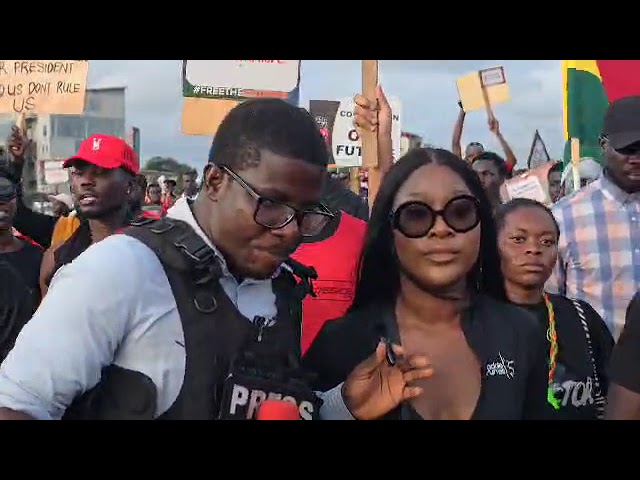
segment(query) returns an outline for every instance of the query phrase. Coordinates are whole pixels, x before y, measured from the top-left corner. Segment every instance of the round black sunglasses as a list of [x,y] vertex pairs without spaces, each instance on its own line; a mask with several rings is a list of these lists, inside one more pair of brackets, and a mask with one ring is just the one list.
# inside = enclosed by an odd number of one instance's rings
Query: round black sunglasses
[[476,198],[470,195],[460,195],[449,200],[441,210],[436,210],[424,202],[418,201],[409,201],[398,206],[391,214],[392,227],[408,238],[420,238],[426,236],[435,224],[436,219],[439,215],[449,227],[457,233],[465,233],[474,229],[480,222],[480,204]]

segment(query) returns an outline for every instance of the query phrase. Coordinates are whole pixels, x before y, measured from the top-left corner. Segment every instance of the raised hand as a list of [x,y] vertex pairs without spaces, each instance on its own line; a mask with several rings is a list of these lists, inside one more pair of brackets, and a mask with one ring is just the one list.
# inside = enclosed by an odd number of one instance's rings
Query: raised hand
[[379,133],[386,134],[390,134],[392,127],[392,110],[382,88],[379,84],[376,89],[377,102],[372,102],[362,95],[357,95],[354,99],[356,105],[354,113],[354,124],[358,129],[372,131],[378,130]]
[[430,377],[433,373],[428,358],[422,355],[406,355],[402,347],[395,345],[391,346],[397,360],[394,366],[390,364],[387,358],[387,345],[381,341],[378,345],[374,354],[357,366],[351,373],[345,382],[343,388],[343,395],[346,405],[354,417],[360,420],[369,420],[379,418],[395,408],[402,402],[409,400],[418,396],[422,393],[422,388],[410,385],[417,380]]

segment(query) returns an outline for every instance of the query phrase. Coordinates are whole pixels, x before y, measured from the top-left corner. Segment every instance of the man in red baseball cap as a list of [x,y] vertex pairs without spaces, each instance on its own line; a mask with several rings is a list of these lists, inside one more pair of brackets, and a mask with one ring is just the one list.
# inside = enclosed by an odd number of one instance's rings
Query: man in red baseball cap
[[64,243],[52,246],[45,252],[40,275],[41,290],[43,297],[54,274],[63,266],[71,262],[91,245],[115,233],[129,224],[131,219],[130,202],[131,194],[137,187],[135,180],[139,170],[139,160],[135,151],[122,139],[107,135],[97,134],[89,137],[81,143],[77,154],[64,162],[64,168],[71,168],[71,181],[79,215],[83,220],[75,232]]
[[131,146],[125,141],[119,138],[108,135],[96,134],[89,137],[81,143],[77,154],[64,162],[64,168],[73,167],[79,161],[91,164],[106,170],[113,170],[121,168],[127,171],[133,175],[137,175],[140,169],[138,156]]

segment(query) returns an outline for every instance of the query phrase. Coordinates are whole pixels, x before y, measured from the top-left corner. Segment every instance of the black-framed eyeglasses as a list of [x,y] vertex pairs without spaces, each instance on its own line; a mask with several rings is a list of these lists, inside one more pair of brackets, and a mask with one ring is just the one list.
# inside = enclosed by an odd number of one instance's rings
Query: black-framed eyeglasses
[[270,199],[261,195],[243,179],[226,165],[217,165],[224,171],[246,191],[251,196],[256,200],[256,206],[253,218],[256,223],[266,228],[273,230],[277,230],[285,227],[292,221],[296,219],[300,233],[304,237],[311,237],[319,234],[327,224],[335,216],[325,205],[319,204],[315,209],[301,210],[297,209],[283,202]]
[[435,224],[436,219],[439,215],[451,229],[458,233],[465,233],[474,229],[480,222],[480,205],[478,200],[470,195],[461,195],[453,198],[447,202],[443,209],[437,211],[423,201],[411,201],[401,204],[391,214],[392,227],[408,238],[420,238],[426,236]]

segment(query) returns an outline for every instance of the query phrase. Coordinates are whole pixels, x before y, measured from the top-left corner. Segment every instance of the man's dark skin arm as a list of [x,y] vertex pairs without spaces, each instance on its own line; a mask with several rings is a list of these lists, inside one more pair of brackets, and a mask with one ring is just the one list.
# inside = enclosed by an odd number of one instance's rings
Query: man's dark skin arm
[[499,123],[497,119],[494,117],[489,120],[489,128],[491,132],[495,135],[499,142],[505,154],[505,161],[510,170],[514,168],[517,162],[517,158],[516,158],[514,153],[510,146],[504,138],[500,132]]
[[607,399],[606,420],[640,420],[640,395],[617,384],[612,382],[609,387],[609,391]]
[[613,350],[609,368],[610,380],[605,419],[610,420],[640,420],[640,292],[634,296],[627,309],[624,328]]
[[20,233],[29,237],[44,248],[48,248],[50,245],[55,226],[58,218],[31,210],[25,205],[22,196],[22,189],[20,188],[20,192],[17,199],[17,205],[16,214],[14,220],[14,226]]
[[22,132],[19,128],[14,126],[9,141],[9,152],[12,158],[10,166],[12,180],[17,183],[19,192],[17,200],[17,208],[14,220],[14,226],[20,233],[29,237],[39,244],[44,248],[49,248],[53,233],[57,220],[55,217],[33,211],[26,206],[23,200],[23,194],[21,184],[20,185],[24,163],[24,156],[28,143]]
[[458,104],[459,108],[459,112],[458,117],[454,126],[452,140],[452,153],[453,153],[460,158],[464,158],[462,151],[461,145],[461,141],[464,125],[466,114],[464,110],[461,102],[459,100]]

